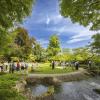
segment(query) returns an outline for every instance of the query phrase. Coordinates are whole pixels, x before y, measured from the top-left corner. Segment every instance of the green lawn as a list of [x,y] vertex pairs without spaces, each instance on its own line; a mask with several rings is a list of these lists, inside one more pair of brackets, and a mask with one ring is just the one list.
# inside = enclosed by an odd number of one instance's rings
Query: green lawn
[[50,65],[50,63],[39,63],[37,69],[36,67],[32,73],[46,74],[56,74],[67,73],[75,71],[75,69],[71,67],[62,68],[62,66],[56,66],[54,70],[53,71]]
[[15,82],[19,80],[21,76],[18,74],[2,74],[4,75],[0,75],[0,100],[26,100],[26,98],[24,97],[13,88],[15,85],[17,83]]

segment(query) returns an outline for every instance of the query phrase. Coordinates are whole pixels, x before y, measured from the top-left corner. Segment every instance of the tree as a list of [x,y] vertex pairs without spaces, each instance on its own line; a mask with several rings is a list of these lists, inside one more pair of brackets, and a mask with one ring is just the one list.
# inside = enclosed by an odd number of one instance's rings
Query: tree
[[95,54],[100,54],[100,34],[98,34],[100,33],[96,34],[92,36],[93,42],[92,41],[91,45],[93,52],[97,53]]
[[16,29],[12,34],[14,34],[12,43],[10,44],[9,45],[11,49],[9,54],[6,54],[6,56],[11,57],[18,57],[16,58],[27,60],[29,57],[30,59],[30,56],[32,53],[33,46],[35,42],[35,39],[32,37],[31,39],[30,36],[28,34],[27,30],[23,28],[20,27]]
[[51,56],[55,56],[61,51],[60,46],[59,40],[58,36],[54,34],[54,35],[51,36],[49,41],[49,45],[47,49],[48,55]]
[[37,56],[36,57],[36,60],[39,61],[43,61],[44,57],[43,58],[44,54],[44,50],[39,43],[36,42],[33,49],[33,55]]
[[9,45],[12,41],[12,39],[11,34],[8,34],[5,29],[3,29],[1,30],[0,28],[0,33],[4,33],[2,34],[0,34],[0,55],[2,55],[8,52],[9,50]]
[[91,24],[92,25],[90,29],[93,30],[100,30],[100,0],[60,0],[60,4],[61,12],[60,10],[62,17],[63,15],[66,19],[66,17],[70,17],[72,21],[73,22],[77,22],[81,24],[82,25],[87,26]]
[[34,0],[0,0],[0,27],[2,27],[6,29],[12,27],[13,26],[15,22],[22,22],[23,21],[23,17],[24,18],[30,14],[33,3]]
[[6,53],[7,55],[9,42],[11,42],[10,32],[8,31],[11,27],[15,26],[15,23],[19,23],[19,22],[21,23],[26,16],[30,15],[33,2],[35,1],[33,0],[0,0],[0,55]]
[[73,60],[85,61],[90,60],[92,56],[92,54],[89,49],[90,48],[85,47],[83,48],[77,48],[73,50],[73,54],[75,59]]

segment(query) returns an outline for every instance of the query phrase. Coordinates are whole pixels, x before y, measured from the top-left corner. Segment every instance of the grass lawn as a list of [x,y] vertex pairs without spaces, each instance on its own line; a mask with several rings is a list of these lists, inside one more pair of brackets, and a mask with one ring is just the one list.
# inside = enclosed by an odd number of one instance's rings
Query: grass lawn
[[40,63],[39,62],[38,67],[36,67],[32,73],[46,74],[56,74],[67,73],[75,71],[75,69],[71,67],[68,67],[64,68],[61,66],[55,66],[55,69],[53,71],[50,65],[50,63]]
[[18,81],[19,80],[21,76],[18,74],[3,74],[1,75],[0,76],[0,100],[26,100],[26,98],[24,97],[13,88],[15,85],[17,80]]

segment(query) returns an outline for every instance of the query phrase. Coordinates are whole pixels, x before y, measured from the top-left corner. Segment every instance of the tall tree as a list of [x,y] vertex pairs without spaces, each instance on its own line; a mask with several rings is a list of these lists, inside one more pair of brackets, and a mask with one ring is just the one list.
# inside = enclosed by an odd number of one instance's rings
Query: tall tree
[[31,39],[26,29],[20,27],[18,28],[14,31],[15,34],[14,41],[11,46],[11,48],[13,48],[11,52],[11,55],[9,56],[15,56],[16,57],[28,59],[27,58],[31,53],[32,55],[32,51],[35,40],[33,37]]
[[13,27],[17,21],[18,24],[20,22],[21,23],[26,16],[30,15],[32,6],[34,2],[34,0],[0,0],[0,53],[1,55],[2,51],[6,53],[8,53],[5,51],[8,51],[8,47],[7,49],[9,42],[11,41],[10,37],[11,39],[9,32],[8,33],[9,28]]
[[60,0],[60,5],[61,11],[60,11],[62,16],[71,18],[71,19],[73,22],[77,22],[85,26],[89,26],[87,25],[91,24],[91,28],[89,29],[94,30],[100,30],[100,0]]
[[54,35],[51,36],[49,42],[48,49],[47,47],[48,55],[51,56],[55,56],[61,51],[60,46],[60,44],[58,36],[54,34]]

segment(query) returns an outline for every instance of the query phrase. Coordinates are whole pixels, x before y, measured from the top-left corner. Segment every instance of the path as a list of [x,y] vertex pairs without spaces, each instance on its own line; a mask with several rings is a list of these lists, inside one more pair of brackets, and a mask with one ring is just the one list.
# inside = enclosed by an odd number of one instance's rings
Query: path
[[66,73],[58,74],[28,74],[28,77],[32,78],[33,77],[54,77],[67,76],[71,76],[83,74],[88,74],[88,73],[85,69],[81,68],[77,71],[75,72]]

